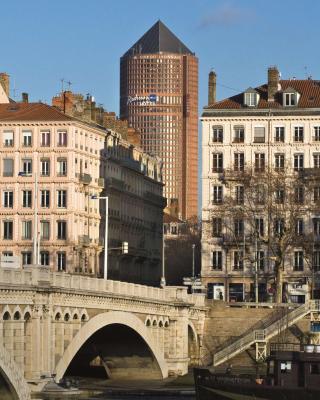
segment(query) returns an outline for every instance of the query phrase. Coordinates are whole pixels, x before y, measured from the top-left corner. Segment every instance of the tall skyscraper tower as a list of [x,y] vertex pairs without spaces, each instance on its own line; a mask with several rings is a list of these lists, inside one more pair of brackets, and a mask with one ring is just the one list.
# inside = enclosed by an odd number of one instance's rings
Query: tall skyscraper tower
[[130,125],[139,131],[141,135],[141,143],[144,150],[160,157],[164,162],[163,177],[165,185],[164,194],[168,202],[168,209],[182,219],[187,219],[197,214],[198,135],[198,58],[159,20],[120,58],[120,117],[128,120]]

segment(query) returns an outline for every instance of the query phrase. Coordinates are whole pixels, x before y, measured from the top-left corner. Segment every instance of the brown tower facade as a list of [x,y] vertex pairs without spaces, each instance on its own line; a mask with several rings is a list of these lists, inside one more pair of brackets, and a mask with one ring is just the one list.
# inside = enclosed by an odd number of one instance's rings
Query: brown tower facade
[[[176,210],[179,218],[186,219],[197,214],[198,180],[198,58],[159,20],[155,25],[140,38],[122,57],[120,63],[120,117],[128,120],[130,125],[139,131],[141,135],[141,143],[144,151],[160,157],[163,162],[164,195],[167,199],[169,209]],[[179,206],[170,208],[172,203]]]

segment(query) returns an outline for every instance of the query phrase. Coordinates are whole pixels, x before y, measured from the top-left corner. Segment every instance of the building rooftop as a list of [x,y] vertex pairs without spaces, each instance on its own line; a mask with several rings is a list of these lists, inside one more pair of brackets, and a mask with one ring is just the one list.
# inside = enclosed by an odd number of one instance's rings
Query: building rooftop
[[46,104],[42,103],[8,103],[4,104],[0,104],[0,121],[69,121],[73,119],[66,115],[55,108]]
[[[320,108],[320,81],[311,79],[299,80],[292,79],[290,80],[279,80],[279,89],[274,96],[274,101],[268,101],[268,85],[266,84],[255,88],[255,90],[260,96],[259,101],[256,107],[249,107],[244,104],[244,92],[252,91],[252,87],[248,90],[228,98],[214,103],[204,107],[204,111],[209,110],[224,110],[247,109],[283,109],[288,108],[292,109],[301,108]],[[283,106],[283,93],[289,91],[295,91],[299,93],[300,97],[297,105],[292,107]]]
[[123,57],[138,54],[151,54],[164,52],[165,53],[188,54],[194,54],[159,20],[123,55]]

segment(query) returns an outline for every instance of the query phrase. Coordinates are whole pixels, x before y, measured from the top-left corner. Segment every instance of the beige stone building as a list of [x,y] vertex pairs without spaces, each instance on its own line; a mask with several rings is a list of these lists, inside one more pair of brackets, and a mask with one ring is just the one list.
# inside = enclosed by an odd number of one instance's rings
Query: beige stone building
[[[23,265],[35,264],[37,260],[33,250],[33,235],[39,235],[39,244],[37,251],[40,264],[50,266],[53,270],[64,271],[101,276],[103,249],[105,201],[92,199],[94,195],[109,196],[109,277],[155,284],[160,280],[162,235],[162,211],[165,204],[162,195],[162,175],[160,162],[124,140],[120,135],[99,125],[77,119],[62,113],[53,107],[39,103],[12,103],[0,103],[0,173],[1,177],[0,232],[0,252],[2,261],[9,256],[17,257]],[[129,242],[129,252],[124,258],[121,254],[121,245],[123,241]]]
[[[202,116],[202,196],[203,200],[202,213],[203,224],[202,247],[202,277],[208,289],[208,296],[218,299],[223,297],[229,300],[240,300],[254,298],[255,270],[245,256],[245,251],[256,244],[244,243],[246,237],[250,237],[251,232],[245,221],[234,220],[229,231],[217,213],[226,196],[241,197],[240,187],[225,180],[225,171],[233,171],[240,176],[246,165],[253,166],[256,171],[268,170],[279,170],[287,165],[291,173],[301,176],[304,171],[316,172],[320,165],[320,82],[312,79],[300,80],[280,80],[277,68],[272,66],[268,71],[268,83],[256,88],[250,88],[235,96],[221,101],[216,101],[215,94],[216,76],[212,71],[209,76],[209,105],[204,108]],[[312,235],[315,241],[313,254],[308,265],[303,250],[298,246],[293,246],[285,261],[284,268],[284,282],[287,299],[292,301],[301,302],[307,299],[310,294],[312,275],[319,271],[320,255],[318,244],[320,222],[317,204],[319,185],[315,180],[308,208],[314,207],[312,212],[301,214],[297,226],[297,235]],[[256,252],[260,298],[264,299],[273,275],[274,259],[266,246],[261,245],[258,249],[251,248],[252,253]],[[259,221],[262,236],[271,228],[271,221],[266,212],[256,207],[256,217]],[[230,231],[236,229],[241,238],[237,245],[230,240]]]

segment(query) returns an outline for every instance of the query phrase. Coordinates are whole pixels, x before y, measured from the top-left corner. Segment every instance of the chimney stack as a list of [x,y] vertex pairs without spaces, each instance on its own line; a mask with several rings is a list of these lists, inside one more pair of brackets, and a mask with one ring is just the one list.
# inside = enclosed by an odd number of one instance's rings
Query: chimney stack
[[29,101],[28,97],[28,93],[24,93],[26,92],[22,93],[22,102],[24,103],[28,103]]
[[10,79],[8,74],[6,73],[0,73],[0,84],[2,85],[5,92],[9,99],[10,85]]
[[208,91],[208,105],[212,104],[216,102],[216,73],[213,71],[212,70],[209,74]]
[[274,101],[274,97],[277,92],[278,92],[279,88],[279,72],[277,67],[276,66],[272,66],[268,68],[268,101]]

